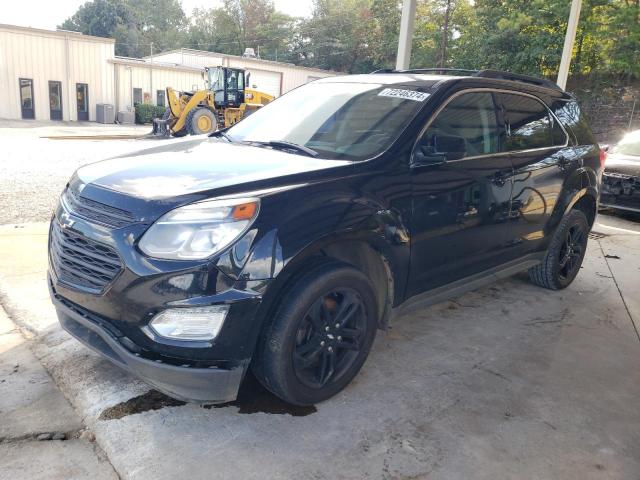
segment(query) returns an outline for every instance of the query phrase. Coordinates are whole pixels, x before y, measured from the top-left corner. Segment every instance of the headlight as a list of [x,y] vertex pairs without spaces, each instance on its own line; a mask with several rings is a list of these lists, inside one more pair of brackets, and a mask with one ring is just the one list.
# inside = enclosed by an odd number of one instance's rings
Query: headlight
[[259,208],[259,199],[245,199],[215,200],[196,203],[178,208],[164,215],[149,228],[140,241],[139,248],[147,255],[157,258],[176,260],[202,259],[210,256],[231,244],[245,233],[257,216]]

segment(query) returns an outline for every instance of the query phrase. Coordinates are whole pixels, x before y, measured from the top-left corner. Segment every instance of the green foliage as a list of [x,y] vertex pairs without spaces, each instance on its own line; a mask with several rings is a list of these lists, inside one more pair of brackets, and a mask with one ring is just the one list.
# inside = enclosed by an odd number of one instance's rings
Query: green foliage
[[[117,55],[136,56],[149,55],[152,43],[154,52],[184,47],[241,55],[248,46],[260,53],[261,58],[352,73],[360,73],[394,66],[401,13],[402,0],[314,0],[312,15],[308,18],[296,18],[276,10],[272,0],[222,0],[216,7],[195,9],[187,19],[179,0],[93,0],[84,4],[60,27],[93,35],[115,37]],[[411,65],[417,67],[492,68],[539,75],[554,76],[558,70],[570,6],[570,0],[418,0]],[[571,73],[583,75],[609,75],[631,77],[640,75],[640,0],[583,0]]]
[[143,103],[135,104],[135,122],[138,124],[147,124],[152,122],[153,118],[161,118],[165,111],[165,106],[158,106],[150,104]]
[[188,21],[182,9],[180,0],[92,0],[82,5],[74,15],[61,24],[59,28],[75,31],[90,35],[116,38],[116,55],[136,57],[150,55],[152,42],[155,53],[182,45],[186,41],[188,28]]

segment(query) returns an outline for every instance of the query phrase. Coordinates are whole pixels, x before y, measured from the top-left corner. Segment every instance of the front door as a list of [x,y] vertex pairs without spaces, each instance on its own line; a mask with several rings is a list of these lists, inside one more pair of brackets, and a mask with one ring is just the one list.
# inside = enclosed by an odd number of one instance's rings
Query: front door
[[488,269],[502,262],[502,255],[508,238],[510,201],[512,186],[512,166],[508,155],[502,152],[501,142],[493,94],[488,91],[457,92],[438,112],[420,140],[413,156],[411,165],[413,198],[411,228],[411,260],[408,297]]
[[226,87],[225,91],[226,95],[225,104],[230,107],[239,107],[244,101],[244,73],[242,70],[232,69],[226,69]]
[[88,85],[83,83],[77,83],[76,86],[77,112],[77,121],[89,121],[89,112],[88,108],[89,104],[88,89]]
[[49,92],[50,114],[50,120],[62,120],[62,93],[61,82],[57,81],[49,81]]
[[510,247],[506,255],[508,259],[513,259],[543,248],[549,230],[548,225],[562,190],[564,179],[571,169],[577,168],[579,160],[571,148],[567,148],[569,139],[562,126],[541,101],[534,97],[520,93],[499,93],[495,95],[498,108],[503,112],[505,125],[506,147],[510,154],[514,170],[510,239]]
[[21,115],[23,119],[35,119],[34,107],[33,80],[31,79],[20,78],[19,81],[20,92],[21,110]]

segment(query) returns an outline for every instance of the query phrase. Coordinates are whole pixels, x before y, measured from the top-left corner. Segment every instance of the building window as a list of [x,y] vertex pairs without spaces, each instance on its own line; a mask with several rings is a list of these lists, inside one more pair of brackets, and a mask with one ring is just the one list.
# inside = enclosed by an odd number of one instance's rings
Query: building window
[[25,119],[35,119],[34,108],[33,85],[33,80],[31,79],[19,78],[20,95],[22,118]]
[[133,91],[133,102],[134,106],[142,103],[143,99],[142,93],[142,89],[140,88],[134,88]]
[[77,83],[76,86],[77,113],[77,121],[89,121],[89,115],[88,106],[89,102],[88,91],[88,85],[83,83]]
[[50,117],[51,120],[62,120],[62,90],[60,81],[48,81],[49,91]]
[[165,91],[163,90],[157,90],[156,96],[157,94],[156,104],[159,106],[165,106]]

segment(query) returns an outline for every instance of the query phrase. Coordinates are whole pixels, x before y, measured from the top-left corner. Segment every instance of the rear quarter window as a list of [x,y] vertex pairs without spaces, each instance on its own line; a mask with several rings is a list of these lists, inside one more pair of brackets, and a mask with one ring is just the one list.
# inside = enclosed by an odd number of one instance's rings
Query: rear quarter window
[[574,135],[578,145],[587,145],[596,143],[595,138],[589,126],[583,111],[575,100],[557,100],[551,104],[551,109],[555,115],[562,123],[564,127]]

